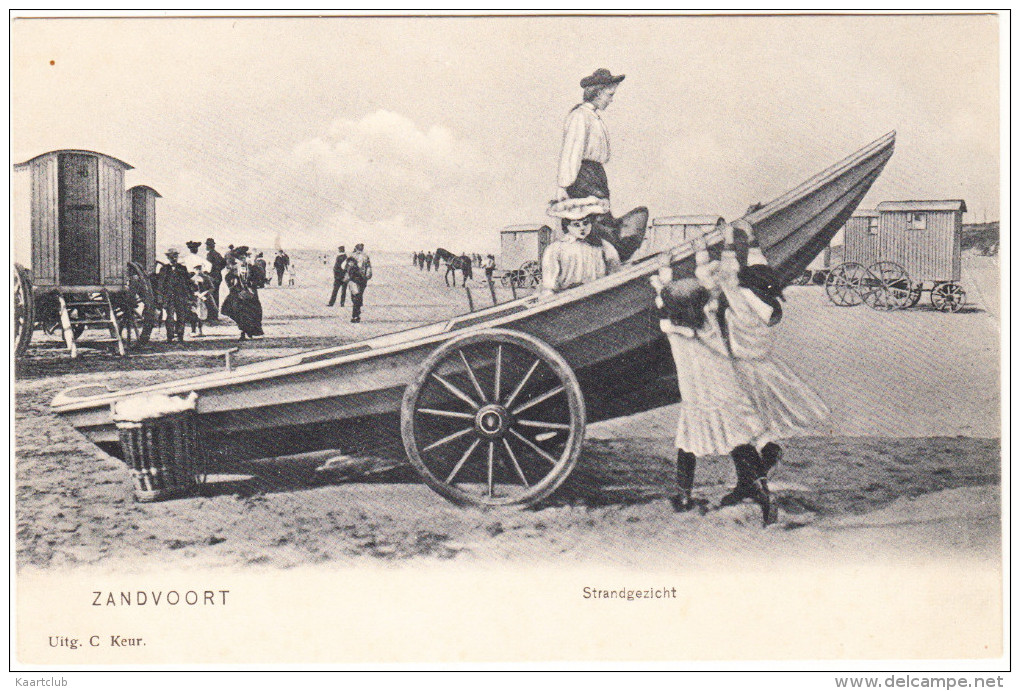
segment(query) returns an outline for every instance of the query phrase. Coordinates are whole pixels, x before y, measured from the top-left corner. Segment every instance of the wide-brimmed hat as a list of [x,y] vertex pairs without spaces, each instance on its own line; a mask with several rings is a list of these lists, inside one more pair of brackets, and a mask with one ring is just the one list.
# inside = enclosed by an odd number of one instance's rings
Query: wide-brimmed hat
[[247,255],[249,252],[249,247],[244,245],[236,247],[233,251],[234,256]]
[[215,246],[216,243],[214,239],[210,237],[204,242],[208,245],[212,245]]
[[572,220],[578,220],[594,214],[598,215],[610,213],[610,205],[608,200],[592,196],[583,198],[562,200],[551,203],[547,211],[547,215],[558,218]]
[[180,253],[178,249],[174,247],[170,247],[165,251],[165,255],[168,256],[179,256]]
[[202,243],[199,241],[189,241],[185,243],[188,249],[193,252],[199,249]]
[[580,80],[580,86],[583,88],[600,85],[610,85],[617,84],[625,79],[625,75],[612,75],[608,69],[602,68],[598,68],[591,75],[587,76]]

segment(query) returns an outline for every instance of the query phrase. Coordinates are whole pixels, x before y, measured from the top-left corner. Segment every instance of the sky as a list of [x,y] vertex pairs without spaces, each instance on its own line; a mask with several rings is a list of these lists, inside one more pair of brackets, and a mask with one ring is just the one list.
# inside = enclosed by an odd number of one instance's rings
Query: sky
[[855,17],[229,18],[14,19],[11,34],[11,163],[61,148],[90,149],[131,163],[126,185],[147,184],[159,191],[157,230],[161,246],[213,236],[221,243],[323,250],[362,241],[372,250],[409,250],[442,246],[461,251],[496,251],[499,229],[510,224],[549,222],[545,206],[554,195],[564,118],[581,97],[580,79],[600,66],[627,75],[605,115],[613,154],[607,166],[614,213],[648,205],[653,217],[683,214],[740,215],[750,203],[770,200],[892,129],[897,131],[897,151],[861,207],[887,200],[964,198],[970,222],[999,218],[999,25],[996,16]]

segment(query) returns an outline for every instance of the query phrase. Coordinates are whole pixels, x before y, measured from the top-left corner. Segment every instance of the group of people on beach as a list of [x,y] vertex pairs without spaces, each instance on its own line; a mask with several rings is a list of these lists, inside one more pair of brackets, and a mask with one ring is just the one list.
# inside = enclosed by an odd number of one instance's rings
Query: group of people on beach
[[[676,367],[680,402],[675,444],[677,493],[671,501],[678,513],[705,506],[694,497],[695,466],[700,455],[729,455],[735,467],[735,486],[718,503],[728,507],[750,499],[760,505],[765,527],[776,520],[776,505],[768,484],[768,473],[784,456],[777,440],[796,435],[821,423],[829,415],[825,403],[786,366],[772,358],[773,328],[782,318],[782,282],[777,272],[768,265],[751,225],[742,220],[718,223],[724,245],[714,258],[704,237],[694,240],[697,267],[694,278],[675,278],[669,265],[651,279],[660,316],[659,326],[668,339]],[[640,247],[649,211],[642,206],[618,218],[612,216],[605,164],[610,158],[609,135],[601,114],[612,101],[624,75],[613,75],[605,68],[582,79],[583,101],[570,111],[565,126],[555,198],[550,202],[548,214],[560,219],[562,236],[545,250],[542,259],[542,296],[546,298],[617,271]]]
[[[154,285],[157,301],[164,315],[167,342],[183,341],[186,328],[189,324],[193,335],[202,336],[202,323],[219,324],[221,313],[233,320],[240,329],[240,340],[262,336],[262,307],[258,291],[269,283],[265,263],[261,252],[252,257],[249,246],[230,246],[225,254],[220,254],[212,237],[205,241],[205,253],[199,253],[203,243],[196,241],[187,242],[188,253],[182,258],[178,248],[171,247],[166,252],[166,259],[157,270]],[[226,283],[227,293],[221,304],[221,286]],[[282,273],[278,271],[278,278],[282,286]],[[287,256],[281,249],[277,256]]]

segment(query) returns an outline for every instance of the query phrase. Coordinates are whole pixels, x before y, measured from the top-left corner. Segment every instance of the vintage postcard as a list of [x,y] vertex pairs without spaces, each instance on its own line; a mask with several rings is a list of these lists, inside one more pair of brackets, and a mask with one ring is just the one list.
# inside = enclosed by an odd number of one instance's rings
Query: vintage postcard
[[18,669],[335,665],[602,664],[716,668],[897,669],[895,661],[979,671],[1005,668],[1003,545],[1008,538],[1008,469],[1003,465],[1002,307],[1000,174],[1002,15],[139,17],[16,17],[11,20],[11,173],[14,582],[12,664]]

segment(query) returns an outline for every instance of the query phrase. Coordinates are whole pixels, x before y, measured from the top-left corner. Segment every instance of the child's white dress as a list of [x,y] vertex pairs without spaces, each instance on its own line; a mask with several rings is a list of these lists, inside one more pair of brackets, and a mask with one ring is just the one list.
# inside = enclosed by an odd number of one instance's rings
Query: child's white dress
[[[729,305],[725,314],[734,367],[738,382],[751,401],[765,427],[765,431],[759,438],[760,443],[801,434],[825,421],[830,411],[823,400],[784,363],[775,359],[772,354],[774,331],[769,325],[772,310],[748,289],[739,287],[737,280],[738,262],[733,251],[724,251],[719,272],[719,279]],[[766,264],[764,257],[757,248],[752,248],[748,258],[748,264]]]
[[[743,444],[755,444],[765,428],[755,409],[751,399],[739,383],[733,361],[729,356],[717,319],[718,300],[713,297],[705,307],[705,325],[697,331],[674,324],[669,320],[660,320],[660,327],[667,335],[676,367],[678,386],[681,397],[675,442],[677,447],[698,455],[726,455],[735,447]],[[706,252],[698,261],[703,264],[708,256]]]

